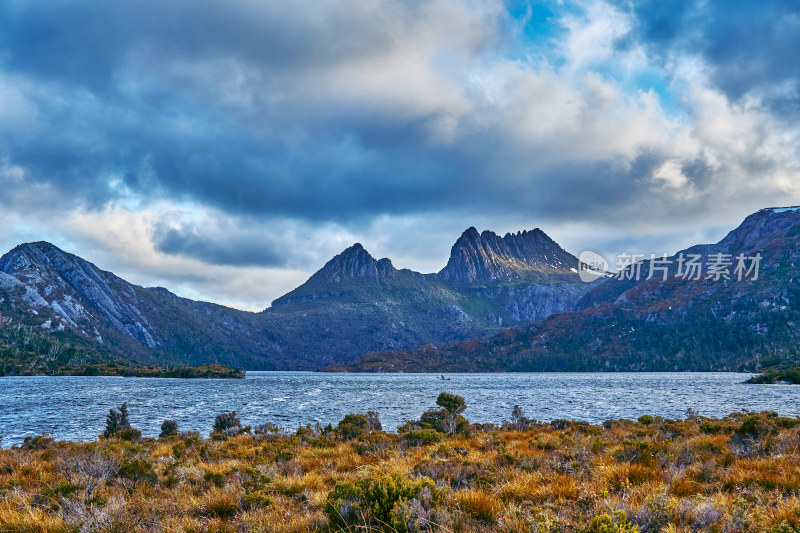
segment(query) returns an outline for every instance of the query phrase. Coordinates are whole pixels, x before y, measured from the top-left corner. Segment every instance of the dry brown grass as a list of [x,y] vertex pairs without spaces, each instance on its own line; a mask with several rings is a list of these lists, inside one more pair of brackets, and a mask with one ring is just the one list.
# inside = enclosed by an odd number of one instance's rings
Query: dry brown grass
[[[141,531],[258,531],[291,532],[314,531],[459,531],[463,532],[614,531],[761,531],[773,533],[800,531],[800,439],[796,422],[761,413],[756,424],[746,425],[744,414],[720,420],[667,421],[657,418],[650,424],[615,422],[601,426],[536,424],[530,431],[489,430],[448,437],[428,445],[408,446],[397,435],[373,434],[350,441],[320,434],[282,435],[265,440],[244,435],[223,440],[145,440],[135,443],[107,440],[86,444],[45,442],[40,446],[0,450],[0,531],[65,531],[92,530]],[[152,475],[134,483],[120,476],[119,466],[135,459],[150,464]],[[112,469],[92,468],[84,459],[94,458]]]

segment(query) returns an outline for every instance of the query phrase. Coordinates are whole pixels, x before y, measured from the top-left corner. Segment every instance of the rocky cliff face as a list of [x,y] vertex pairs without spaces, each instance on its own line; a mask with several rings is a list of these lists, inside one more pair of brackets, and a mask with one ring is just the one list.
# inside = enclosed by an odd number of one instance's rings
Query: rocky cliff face
[[153,335],[152,327],[137,306],[139,302],[134,287],[111,273],[102,271],[92,264],[74,255],[69,254],[46,242],[37,242],[18,246],[0,259],[0,271],[14,279],[24,287],[27,294],[26,298],[32,309],[48,309],[55,315],[49,326],[60,330],[69,327],[78,329],[84,334],[90,334],[102,343],[103,339],[100,330],[104,325],[101,321],[107,321],[118,331],[152,348],[158,345]]
[[584,284],[563,282],[548,283],[541,283],[519,284],[510,286],[493,286],[477,288],[469,287],[460,289],[475,298],[485,301],[495,302],[502,309],[503,313],[489,315],[489,319],[501,326],[510,326],[540,321],[552,315],[574,310],[590,286]]
[[491,231],[479,232],[472,226],[463,233],[453,246],[447,265],[438,273],[438,277],[444,281],[464,284],[489,283],[506,280],[522,280],[543,274],[552,276],[557,274],[566,275],[572,274],[577,278],[578,259],[565,251],[541,230],[537,229],[499,236]]
[[252,336],[255,327],[252,313],[246,313],[216,305],[180,298],[163,288],[144,288],[131,284],[109,272],[104,271],[87,261],[45,242],[19,245],[0,259],[0,302],[7,326],[11,317],[15,317],[12,327],[22,324],[35,326],[37,330],[54,336],[76,339],[85,347],[96,345],[98,350],[138,364],[217,363],[256,367],[265,365],[264,355],[272,347],[269,342]]
[[376,260],[366,251],[360,243],[356,243],[333,258],[310,279],[313,280],[321,280],[332,283],[338,283],[344,280],[358,278],[382,279],[393,275],[397,272],[388,258]]

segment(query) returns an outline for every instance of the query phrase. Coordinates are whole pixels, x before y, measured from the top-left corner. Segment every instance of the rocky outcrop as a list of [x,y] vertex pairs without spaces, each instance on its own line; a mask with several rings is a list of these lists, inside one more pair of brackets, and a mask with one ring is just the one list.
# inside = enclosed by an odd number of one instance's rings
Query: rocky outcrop
[[491,319],[501,326],[508,326],[536,322],[547,318],[555,314],[574,310],[589,287],[573,283],[559,282],[550,284],[521,284],[510,286],[498,286],[482,288],[465,288],[464,290],[476,298],[487,301],[493,301],[505,311],[505,315],[492,316]]
[[134,287],[111,273],[102,271],[91,263],[45,242],[37,242],[18,246],[0,259],[0,271],[11,276],[40,296],[46,307],[53,311],[57,320],[62,321],[61,325],[80,329],[84,333],[89,332],[102,342],[98,327],[100,318],[107,320],[118,331],[135,339],[152,348],[157,347],[150,324],[137,306],[138,300]]
[[557,274],[566,275],[573,274],[576,282],[578,259],[565,251],[541,230],[537,229],[499,236],[490,230],[479,233],[473,226],[463,233],[453,246],[447,265],[438,273],[438,277],[444,281],[463,284],[490,283],[505,280],[515,280],[543,274]]
[[311,280],[321,280],[332,283],[338,283],[346,279],[361,278],[381,279],[394,275],[397,271],[388,258],[376,260],[366,251],[360,243],[356,243],[333,258],[320,270],[312,276]]

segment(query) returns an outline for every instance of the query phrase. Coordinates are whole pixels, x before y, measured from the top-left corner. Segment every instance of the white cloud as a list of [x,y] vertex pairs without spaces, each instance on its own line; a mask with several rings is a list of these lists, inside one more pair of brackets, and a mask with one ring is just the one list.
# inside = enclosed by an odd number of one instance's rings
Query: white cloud
[[[260,41],[238,43],[235,33],[194,54],[191,46],[176,51],[143,40],[127,51],[115,68],[113,81],[120,94],[137,104],[168,103],[145,118],[83,87],[60,86],[0,72],[0,133],[4,139],[33,139],[48,125],[42,121],[43,102],[61,110],[67,140],[79,139],[80,155],[110,148],[104,131],[94,128],[96,117],[115,116],[126,129],[149,128],[194,147],[188,156],[203,160],[207,133],[225,133],[225,128],[248,130],[255,140],[278,139],[289,145],[322,138],[298,159],[327,156],[359,171],[394,160],[379,151],[397,139],[412,146],[406,160],[429,151],[452,163],[452,174],[442,177],[441,207],[367,208],[350,219],[310,220],[306,212],[247,216],[209,206],[216,198],[193,190],[195,176],[184,177],[184,190],[165,201],[158,174],[145,156],[142,168],[122,170],[102,177],[113,197],[96,203],[69,197],[10,157],[0,158],[0,241],[11,244],[14,239],[37,235],[74,247],[74,251],[141,285],[162,284],[184,295],[257,308],[301,283],[331,256],[359,240],[377,257],[390,256],[396,265],[427,272],[441,269],[451,245],[467,225],[501,232],[540,226],[573,252],[593,245],[611,247],[626,242],[639,247],[649,238],[655,253],[712,237],[762,206],[800,203],[800,125],[777,115],[763,101],[795,90],[787,83],[734,103],[708,79],[710,69],[699,56],[670,56],[664,64],[649,57],[635,42],[623,50],[615,46],[635,21],[603,1],[583,1],[559,20],[565,32],[552,55],[533,56],[509,28],[501,1],[394,2],[387,0],[302,3],[289,10],[268,2],[246,2],[237,7],[275,34],[262,51]],[[234,266],[193,255],[187,250],[166,253],[159,249],[158,230],[166,228],[208,238],[207,254],[223,247],[225,237],[280,251],[282,266]],[[561,168],[586,164],[576,183],[604,194],[590,210],[573,206],[585,193],[577,187],[557,197]],[[330,189],[345,198],[363,193],[371,176],[358,173],[351,181],[339,177],[338,167],[311,184],[331,183]],[[441,193],[424,176],[379,174],[410,197]],[[310,185],[291,173],[297,169],[281,160],[262,172],[266,190],[271,183],[301,189]],[[635,87],[640,73],[660,73],[667,80],[678,111],[666,112],[660,93]],[[119,176],[126,170],[150,186],[136,190]],[[590,174],[605,164],[613,175]],[[169,106],[186,98],[196,107]],[[226,174],[220,189],[238,180]]]

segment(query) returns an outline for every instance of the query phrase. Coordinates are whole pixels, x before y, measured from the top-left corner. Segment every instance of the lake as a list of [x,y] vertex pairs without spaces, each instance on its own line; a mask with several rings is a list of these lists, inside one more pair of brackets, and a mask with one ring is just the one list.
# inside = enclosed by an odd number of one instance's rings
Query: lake
[[635,418],[647,414],[682,419],[689,407],[701,415],[719,417],[741,410],[773,410],[788,416],[800,416],[800,385],[743,385],[750,374],[718,373],[558,373],[448,374],[449,381],[442,381],[437,374],[334,374],[303,372],[249,372],[245,380],[212,380],[100,377],[0,377],[0,433],[4,447],[20,443],[25,436],[51,431],[58,440],[92,440],[103,432],[107,410],[127,400],[132,425],[151,438],[157,436],[163,419],[177,419],[180,430],[196,430],[206,437],[217,413],[236,410],[244,426],[270,422],[288,429],[317,422],[335,425],[346,413],[378,411],[385,430],[391,430],[435,405],[435,398],[442,390],[464,396],[468,407],[464,415],[472,422],[499,423],[508,418],[515,403],[522,407],[527,417],[541,420],[574,419],[596,423],[613,418]]

